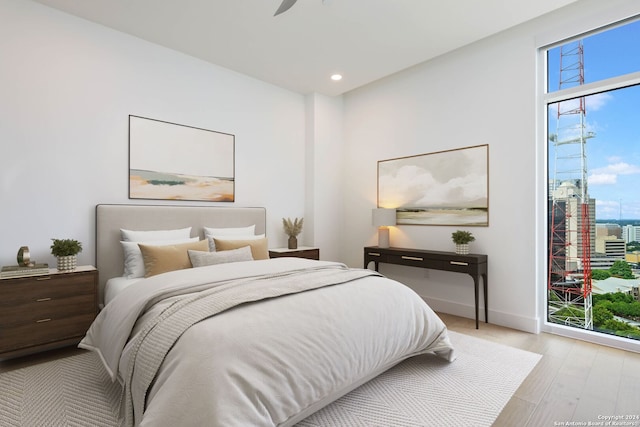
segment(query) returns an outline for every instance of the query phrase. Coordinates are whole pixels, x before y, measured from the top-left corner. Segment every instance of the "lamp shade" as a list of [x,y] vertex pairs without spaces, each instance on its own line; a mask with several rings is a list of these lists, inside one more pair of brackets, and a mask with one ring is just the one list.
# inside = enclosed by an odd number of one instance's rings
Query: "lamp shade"
[[379,227],[384,226],[392,226],[396,225],[396,209],[377,208],[373,209],[372,216],[372,225]]

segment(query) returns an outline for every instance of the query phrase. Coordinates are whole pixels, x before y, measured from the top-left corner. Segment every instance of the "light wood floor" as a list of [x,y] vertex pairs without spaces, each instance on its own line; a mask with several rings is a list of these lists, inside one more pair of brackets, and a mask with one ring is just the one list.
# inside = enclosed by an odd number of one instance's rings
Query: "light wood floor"
[[[541,360],[514,395],[495,422],[493,427],[539,427],[576,425],[603,422],[602,426],[607,426],[605,416],[640,417],[640,354],[607,347],[545,333],[535,335],[490,324],[480,323],[480,329],[475,330],[475,320],[439,313],[450,330],[544,355]],[[83,351],[72,347],[31,356],[0,362],[0,373],[79,353]],[[619,418],[617,422],[630,422],[622,425],[640,427],[640,419],[629,419]]]
[[539,427],[575,425],[595,425],[599,422],[606,426],[605,416],[623,416],[616,421],[630,424],[616,424],[640,427],[640,354],[585,342],[546,333],[531,334],[481,322],[479,330],[475,330],[475,320],[444,314],[439,314],[450,330],[537,353],[543,357],[506,406],[494,424],[501,427]]

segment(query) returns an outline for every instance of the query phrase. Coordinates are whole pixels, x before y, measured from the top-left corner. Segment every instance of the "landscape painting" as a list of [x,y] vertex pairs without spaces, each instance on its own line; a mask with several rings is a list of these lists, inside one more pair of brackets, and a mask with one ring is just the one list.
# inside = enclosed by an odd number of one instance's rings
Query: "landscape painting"
[[489,226],[488,185],[488,144],[457,149],[379,161],[378,166],[378,208],[396,208],[398,225],[438,225]]
[[235,178],[234,173],[235,139],[234,135],[130,115],[129,120],[129,199],[187,200],[196,201],[233,202],[235,198]]

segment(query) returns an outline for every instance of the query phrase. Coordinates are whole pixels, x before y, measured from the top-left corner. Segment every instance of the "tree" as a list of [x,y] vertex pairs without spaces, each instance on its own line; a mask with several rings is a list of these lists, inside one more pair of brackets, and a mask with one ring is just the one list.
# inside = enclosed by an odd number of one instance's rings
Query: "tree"
[[636,328],[624,322],[618,320],[612,319],[610,319],[604,323],[603,327],[608,330],[616,332],[635,330]]
[[608,270],[603,270],[595,269],[597,270],[592,270],[592,279],[595,280],[604,280],[612,276],[611,275]]
[[595,326],[600,326],[604,324],[609,320],[613,319],[613,314],[606,308],[601,304],[594,307],[592,313],[593,322]]
[[620,260],[616,260],[613,264],[609,271],[613,277],[618,277],[624,279],[633,279],[634,276],[629,265],[626,261]]

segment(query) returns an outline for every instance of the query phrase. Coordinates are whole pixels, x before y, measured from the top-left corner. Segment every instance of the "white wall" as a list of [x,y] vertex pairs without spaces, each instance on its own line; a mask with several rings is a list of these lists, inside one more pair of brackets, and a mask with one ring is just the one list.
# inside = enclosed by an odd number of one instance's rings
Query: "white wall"
[[[631,13],[640,13],[640,4],[629,0],[606,2],[583,0],[561,10],[468,46],[349,93],[344,98],[346,216],[344,245],[345,260],[352,266],[362,266],[363,245],[377,245],[376,230],[371,225],[371,209],[376,206],[377,188],[377,161],[481,144],[489,144],[489,185],[490,227],[471,227],[477,241],[471,244],[472,252],[489,254],[489,318],[491,322],[529,331],[539,331],[541,317],[539,289],[544,289],[544,275],[539,273],[544,261],[545,241],[544,210],[538,197],[544,197],[545,164],[544,151],[537,139],[536,102],[537,49],[542,41],[549,42],[626,17]],[[381,264],[382,272],[411,286],[436,309],[472,318],[474,314],[473,282],[469,276]],[[391,231],[392,246],[450,251],[454,249],[450,234],[460,227],[438,226],[398,226]]]
[[78,261],[83,264],[94,264],[94,205],[101,203],[167,203],[160,201],[128,200],[128,115],[132,114],[234,134],[236,153],[236,203],[170,202],[174,204],[237,206],[263,206],[267,207],[268,235],[271,247],[287,245],[280,219],[285,216],[303,216],[305,207],[305,101],[303,96],[74,17],[26,0],[0,0],[0,265],[15,264],[18,247],[28,245],[34,260],[56,265],[49,252],[50,238],[77,238],[85,245]]
[[306,235],[303,243],[308,246],[316,246],[320,248],[320,258],[324,260],[338,260],[342,259],[343,214],[345,210],[345,204],[342,197],[343,191],[343,173],[345,166],[343,151],[343,129],[342,125],[343,109],[343,97],[329,97],[317,94],[306,95],[307,113],[307,126],[306,171],[307,175],[306,190],[306,216],[305,223]]

